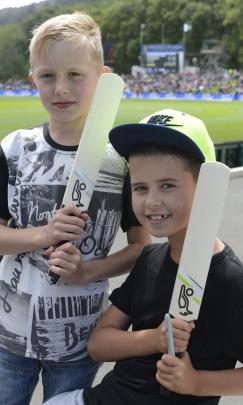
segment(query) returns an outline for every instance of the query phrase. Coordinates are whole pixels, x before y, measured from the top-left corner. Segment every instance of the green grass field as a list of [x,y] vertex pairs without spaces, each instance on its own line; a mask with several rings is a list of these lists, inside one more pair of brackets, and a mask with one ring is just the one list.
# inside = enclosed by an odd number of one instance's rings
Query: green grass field
[[[158,110],[165,108],[172,108],[180,110],[196,116],[204,120],[210,134],[215,142],[233,141],[238,140],[243,140],[243,103],[237,102],[220,102],[188,101],[171,101],[149,100],[122,100],[116,122],[116,124],[131,122],[137,122],[144,117]],[[0,97],[0,139],[15,129],[32,127],[41,124],[47,120],[47,115],[38,98],[32,97]]]

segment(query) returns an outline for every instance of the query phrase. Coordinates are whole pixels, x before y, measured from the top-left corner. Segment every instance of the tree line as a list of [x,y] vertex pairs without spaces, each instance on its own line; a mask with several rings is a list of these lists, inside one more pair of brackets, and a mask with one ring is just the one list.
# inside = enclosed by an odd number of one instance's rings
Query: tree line
[[114,70],[119,73],[129,73],[132,65],[139,64],[140,48],[141,43],[146,44],[154,44],[163,42],[169,44],[178,44],[183,43],[183,26],[186,22],[192,29],[186,33],[186,49],[187,55],[198,55],[205,41],[213,39],[218,41],[226,56],[225,63],[227,68],[240,69],[243,65],[243,0],[120,0],[78,1],[70,0],[56,2],[52,1],[43,7],[31,7],[24,14],[20,7],[21,14],[14,18],[9,9],[5,13],[4,24],[0,15],[0,80],[6,80],[10,78],[26,78],[29,70],[28,55],[28,49],[31,32],[35,26],[50,17],[63,13],[78,11],[86,11],[94,18],[101,27],[103,39],[104,49],[114,48]]

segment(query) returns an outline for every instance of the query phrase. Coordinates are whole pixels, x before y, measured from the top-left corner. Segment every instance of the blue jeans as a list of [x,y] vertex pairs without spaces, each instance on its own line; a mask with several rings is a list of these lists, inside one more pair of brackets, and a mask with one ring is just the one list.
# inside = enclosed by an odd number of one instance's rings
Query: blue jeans
[[37,384],[41,372],[43,387],[43,402],[60,393],[79,389],[84,387],[91,386],[92,383],[99,366],[99,364],[94,362],[89,356],[77,362],[60,362],[42,361],[35,359],[23,357],[4,351],[0,350],[0,405],[29,405],[32,395]]

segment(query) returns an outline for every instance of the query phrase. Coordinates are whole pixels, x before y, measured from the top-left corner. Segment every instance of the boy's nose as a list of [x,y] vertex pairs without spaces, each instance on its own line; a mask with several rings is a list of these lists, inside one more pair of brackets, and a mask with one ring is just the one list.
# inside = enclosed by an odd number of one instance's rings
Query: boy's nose
[[156,208],[161,206],[162,202],[161,200],[161,196],[157,193],[155,192],[151,192],[147,195],[146,204],[147,206],[152,208]]
[[58,80],[56,83],[55,89],[55,93],[59,95],[64,95],[68,93],[68,86],[66,82],[62,80]]

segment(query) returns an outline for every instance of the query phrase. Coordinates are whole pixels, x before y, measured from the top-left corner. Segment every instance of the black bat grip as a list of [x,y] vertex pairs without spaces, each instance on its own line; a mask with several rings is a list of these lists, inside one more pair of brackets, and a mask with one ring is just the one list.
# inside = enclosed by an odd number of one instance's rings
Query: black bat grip
[[50,283],[53,285],[55,285],[58,281],[60,277],[60,276],[56,274],[51,271],[49,271],[48,274],[50,277]]
[[[51,271],[49,271],[48,274],[50,277],[50,283],[53,285],[55,285],[58,281],[60,277],[60,276],[56,274]],[[56,247],[58,247],[62,245],[68,241],[62,241],[58,242],[58,243]]]

